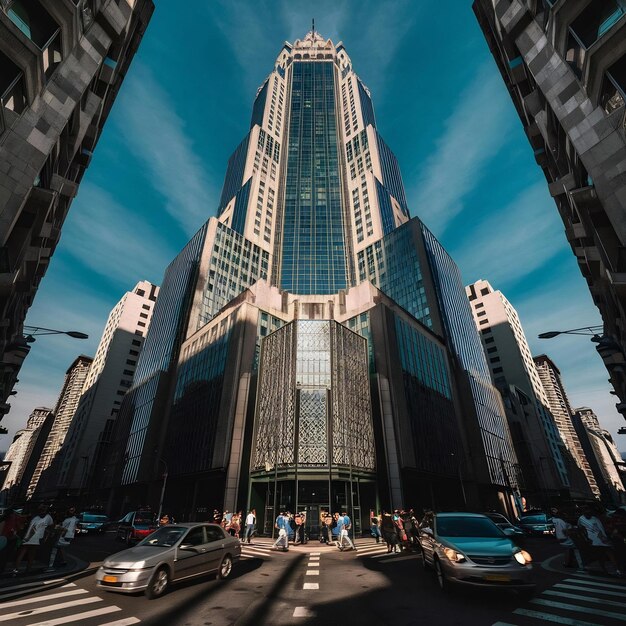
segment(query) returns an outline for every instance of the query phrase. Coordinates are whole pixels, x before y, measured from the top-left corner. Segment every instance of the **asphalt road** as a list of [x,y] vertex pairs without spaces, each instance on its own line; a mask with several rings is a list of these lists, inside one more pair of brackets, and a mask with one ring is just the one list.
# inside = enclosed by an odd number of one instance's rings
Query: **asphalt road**
[[[532,600],[524,600],[512,592],[479,589],[440,591],[432,572],[423,570],[420,557],[414,554],[387,555],[384,546],[377,546],[370,540],[361,540],[358,552],[343,552],[314,543],[292,549],[287,553],[271,551],[267,540],[259,539],[251,546],[244,546],[244,557],[227,582],[208,577],[174,587],[162,598],[150,601],[142,595],[132,596],[104,592],[96,588],[92,571],[47,584],[32,594],[29,589],[3,590],[0,599],[0,626],[50,626],[76,623],[82,626],[128,626],[132,624],[197,626],[319,624],[326,626],[380,625],[446,624],[500,626],[560,623],[570,626],[623,625],[626,612],[626,583],[617,579],[558,571],[559,548],[551,538],[529,540],[527,548],[534,557],[537,592]],[[108,534],[101,536],[79,537],[70,552],[96,567],[104,557],[125,547]]]

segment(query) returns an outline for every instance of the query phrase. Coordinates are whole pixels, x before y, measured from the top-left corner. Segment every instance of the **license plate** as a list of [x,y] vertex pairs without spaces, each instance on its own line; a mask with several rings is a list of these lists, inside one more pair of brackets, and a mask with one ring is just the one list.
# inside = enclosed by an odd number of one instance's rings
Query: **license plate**
[[484,576],[485,581],[502,582],[510,582],[511,578],[509,575],[501,574],[488,574]]
[[106,575],[103,577],[103,581],[109,583],[116,583],[118,580],[119,579],[115,576]]

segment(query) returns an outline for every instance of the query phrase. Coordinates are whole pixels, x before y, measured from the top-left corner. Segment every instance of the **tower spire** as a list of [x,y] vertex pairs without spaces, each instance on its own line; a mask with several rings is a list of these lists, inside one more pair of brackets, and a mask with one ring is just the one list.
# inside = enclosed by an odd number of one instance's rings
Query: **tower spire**
[[314,40],[315,32],[315,21],[313,17],[312,20],[312,30],[313,38]]

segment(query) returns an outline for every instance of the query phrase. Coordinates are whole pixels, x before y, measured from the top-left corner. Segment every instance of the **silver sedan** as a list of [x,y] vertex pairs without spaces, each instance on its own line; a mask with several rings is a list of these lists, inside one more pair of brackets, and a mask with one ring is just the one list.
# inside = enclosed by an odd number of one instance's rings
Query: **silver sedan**
[[225,533],[221,527],[213,524],[199,523],[187,523],[163,526],[147,537],[136,546],[107,557],[96,573],[97,587],[111,591],[125,593],[135,593],[143,590],[150,599],[163,595],[171,583],[216,572],[218,578],[224,579],[230,576],[234,563],[240,558],[241,548],[239,540]]

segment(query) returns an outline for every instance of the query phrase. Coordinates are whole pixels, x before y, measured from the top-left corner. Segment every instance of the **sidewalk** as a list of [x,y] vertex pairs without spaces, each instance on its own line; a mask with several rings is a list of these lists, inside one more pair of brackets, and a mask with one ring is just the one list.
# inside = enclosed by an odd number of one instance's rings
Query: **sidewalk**
[[66,577],[82,571],[89,567],[88,563],[77,558],[66,552],[66,559],[67,565],[62,567],[57,567],[53,572],[46,572],[47,565],[39,562],[35,562],[30,572],[26,574],[25,570],[21,568],[20,573],[16,575],[12,574],[8,566],[4,573],[0,574],[0,590],[13,586],[17,583],[26,583],[44,581],[61,577]]
[[[541,567],[546,570],[568,576],[574,575],[580,572],[575,568],[567,568],[563,566],[564,554],[558,554],[547,559],[541,563]],[[622,584],[626,590],[626,578],[611,574],[604,573],[595,563],[592,566],[585,570],[584,575],[591,579],[595,577],[599,579],[613,579],[617,585]]]

